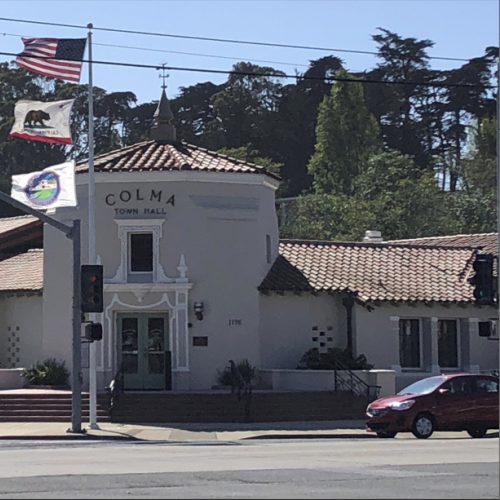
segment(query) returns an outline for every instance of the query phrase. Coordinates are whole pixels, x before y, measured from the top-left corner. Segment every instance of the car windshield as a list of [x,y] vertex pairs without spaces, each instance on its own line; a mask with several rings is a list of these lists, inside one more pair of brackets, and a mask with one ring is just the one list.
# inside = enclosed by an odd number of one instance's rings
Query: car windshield
[[435,390],[438,386],[446,380],[446,377],[433,377],[431,378],[427,378],[416,382],[408,386],[398,393],[398,395],[414,394],[417,395],[428,394]]

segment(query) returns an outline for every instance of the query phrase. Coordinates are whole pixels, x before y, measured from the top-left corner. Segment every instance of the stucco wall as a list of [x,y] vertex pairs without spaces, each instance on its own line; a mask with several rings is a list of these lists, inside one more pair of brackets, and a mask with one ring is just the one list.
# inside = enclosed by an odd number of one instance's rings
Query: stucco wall
[[[143,174],[138,181],[127,175],[96,175],[95,195],[96,215],[96,253],[104,267],[105,282],[116,281],[122,261],[119,234],[120,228],[115,219],[126,220],[124,224],[141,226],[144,220],[156,219],[162,228],[159,242],[159,260],[161,267],[159,274],[175,280],[179,275],[180,256],[184,254],[188,280],[193,285],[189,293],[188,307],[190,371],[188,384],[191,389],[206,389],[217,383],[217,369],[223,369],[230,359],[248,358],[252,364],[259,366],[259,293],[257,288],[267,273],[278,253],[278,228],[274,202],[274,191],[264,176],[241,174],[204,174],[173,172]],[[44,349],[70,361],[71,355],[71,241],[49,227],[45,235],[45,258]],[[81,185],[85,176],[77,176],[78,210],[60,209],[55,217],[65,220],[77,217],[82,221],[82,263],[87,262],[87,185]],[[118,294],[121,304],[111,312],[151,311],[146,307],[158,301],[158,290],[141,297],[123,291]],[[110,372],[99,378],[103,386],[116,371],[116,366],[109,368],[100,360],[107,358],[107,348],[116,349],[116,341],[104,344],[102,356],[98,345],[98,367]],[[208,347],[192,347],[192,336],[208,336]],[[193,311],[194,302],[204,302],[203,321],[197,320]],[[271,263],[267,260],[266,235],[271,237]],[[106,305],[112,299],[113,293],[105,294]],[[154,209],[156,213],[144,215],[144,210]],[[157,311],[170,312],[163,304]]]
[[27,367],[39,360],[43,357],[42,342],[42,297],[37,295],[5,298],[0,298],[0,368],[11,368],[14,362],[16,367]]
[[[262,294],[260,298],[260,340],[261,362],[260,368],[264,369],[281,368],[295,369],[305,351],[313,347],[320,348],[319,339],[331,337],[333,341],[325,341],[325,347],[346,347],[346,312],[339,299],[326,294],[313,295],[306,292],[299,296],[288,292],[283,295],[273,294],[266,295]],[[312,337],[318,337],[318,342],[313,342]],[[320,332],[325,332],[324,338],[319,336]],[[312,329],[317,326],[317,330]],[[332,326],[332,330],[327,329]]]
[[[61,361],[65,361],[68,368],[72,370],[72,300],[73,295],[72,274],[73,270],[72,261],[72,242],[61,232],[52,227],[44,224],[44,276],[43,299],[43,332],[42,349],[44,358],[55,358]],[[62,219],[65,224],[71,225],[73,221],[66,219]]]
[[[421,318],[458,319],[459,329],[469,328],[469,335],[458,334],[460,338],[459,357],[462,353],[461,368],[468,369],[470,365],[479,365],[481,370],[491,369],[498,366],[498,342],[479,337],[477,330],[468,325],[475,322],[473,318],[483,321],[496,316],[493,308],[480,308],[473,306],[464,307],[452,306],[448,308],[440,306],[427,307],[423,306],[412,307],[404,305],[398,307],[385,305],[374,308],[370,313],[366,308],[356,305],[355,325],[356,331],[356,352],[366,354],[369,363],[375,364],[375,368],[389,369],[394,365],[399,365],[399,351],[398,318]],[[467,339],[469,343],[470,356],[466,359]],[[422,369],[429,368],[430,363],[428,361]]]

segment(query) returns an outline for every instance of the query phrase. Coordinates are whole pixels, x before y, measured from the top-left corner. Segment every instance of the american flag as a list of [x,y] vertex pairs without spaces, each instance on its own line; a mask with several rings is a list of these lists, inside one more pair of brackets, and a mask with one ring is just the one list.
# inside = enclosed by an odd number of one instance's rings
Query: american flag
[[73,82],[79,82],[83,57],[86,44],[86,38],[80,39],[31,38],[22,38],[24,45],[24,49],[16,58],[16,63],[18,66],[45,76],[56,78]]

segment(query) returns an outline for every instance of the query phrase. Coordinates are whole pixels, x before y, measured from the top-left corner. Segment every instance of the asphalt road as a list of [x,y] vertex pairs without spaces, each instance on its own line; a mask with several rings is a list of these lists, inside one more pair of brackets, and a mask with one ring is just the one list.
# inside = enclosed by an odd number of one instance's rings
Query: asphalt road
[[0,498],[306,498],[402,498],[499,499],[499,438],[485,439],[381,440],[330,439],[241,441],[224,443],[204,442],[182,444],[110,442],[89,443],[49,442],[2,442],[0,446]]

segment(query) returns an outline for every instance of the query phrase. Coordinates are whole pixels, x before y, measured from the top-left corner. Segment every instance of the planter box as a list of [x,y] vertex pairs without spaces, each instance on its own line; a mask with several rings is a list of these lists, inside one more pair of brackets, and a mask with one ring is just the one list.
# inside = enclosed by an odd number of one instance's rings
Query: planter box
[[0,390],[4,390],[21,389],[27,383],[26,379],[22,376],[23,368],[11,368],[9,369],[5,368],[0,370]]

